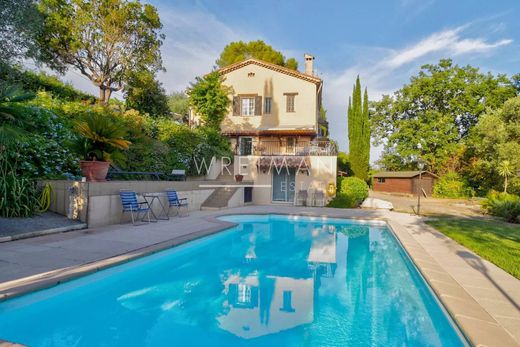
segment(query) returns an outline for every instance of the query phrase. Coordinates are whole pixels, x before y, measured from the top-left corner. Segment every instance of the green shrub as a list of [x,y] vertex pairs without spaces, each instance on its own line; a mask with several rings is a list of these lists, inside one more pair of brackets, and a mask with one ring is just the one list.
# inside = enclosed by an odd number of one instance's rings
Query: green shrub
[[450,198],[466,198],[474,195],[473,191],[468,185],[466,181],[461,178],[458,174],[454,172],[450,172],[439,178],[435,184],[433,191],[433,197]]
[[5,217],[30,217],[36,212],[39,206],[38,194],[38,190],[35,182],[28,178],[17,174],[15,165],[11,165],[9,160],[2,154],[0,154],[0,216]]
[[368,196],[368,192],[369,188],[366,182],[356,177],[338,177],[337,184],[338,189],[335,197],[328,205],[329,207],[342,208],[355,208],[359,206]]
[[491,191],[488,195],[486,199],[482,204],[484,209],[490,214],[496,216],[501,217],[512,223],[520,223],[520,196],[515,195],[506,193],[500,193],[495,191]]

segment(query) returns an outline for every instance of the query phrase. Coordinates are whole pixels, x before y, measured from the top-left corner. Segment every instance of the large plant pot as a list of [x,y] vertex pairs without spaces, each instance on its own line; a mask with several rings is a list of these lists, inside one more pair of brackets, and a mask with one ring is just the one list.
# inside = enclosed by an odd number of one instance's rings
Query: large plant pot
[[87,181],[94,182],[99,182],[106,181],[106,177],[109,169],[110,163],[105,161],[80,161],[80,167],[82,171],[84,177],[86,177]]

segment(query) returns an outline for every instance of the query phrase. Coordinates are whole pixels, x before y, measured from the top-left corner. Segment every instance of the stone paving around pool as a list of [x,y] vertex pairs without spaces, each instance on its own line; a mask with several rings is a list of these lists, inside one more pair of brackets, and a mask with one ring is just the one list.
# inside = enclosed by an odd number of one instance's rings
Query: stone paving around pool
[[137,226],[125,224],[45,236],[9,242],[0,244],[0,300],[29,291],[54,285],[62,281],[99,270],[103,268],[141,256],[228,228],[231,224],[214,218],[224,214],[275,213],[367,219],[386,219],[388,223],[430,285],[472,344],[486,346],[520,346],[520,281],[423,223],[421,217],[397,212],[355,209],[351,210],[323,208],[307,208],[279,205],[264,206],[249,206],[217,211],[197,211],[186,217],[176,217],[168,221]]

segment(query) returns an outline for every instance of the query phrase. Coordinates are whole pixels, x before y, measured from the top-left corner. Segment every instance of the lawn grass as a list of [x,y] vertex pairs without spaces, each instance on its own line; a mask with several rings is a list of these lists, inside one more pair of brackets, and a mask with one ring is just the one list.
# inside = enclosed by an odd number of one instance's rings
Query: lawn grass
[[452,239],[511,274],[520,280],[520,226],[508,224],[500,221],[490,220],[439,218],[441,219],[432,220],[425,222]]

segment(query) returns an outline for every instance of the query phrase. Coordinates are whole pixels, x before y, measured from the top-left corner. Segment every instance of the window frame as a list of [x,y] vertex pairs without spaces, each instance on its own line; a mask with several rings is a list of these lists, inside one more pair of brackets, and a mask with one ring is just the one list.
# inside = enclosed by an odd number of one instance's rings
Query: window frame
[[[248,117],[255,116],[255,97],[253,96],[240,96],[240,116]],[[246,114],[244,112],[244,101],[249,99],[249,103],[247,108],[250,113]]]
[[270,115],[271,113],[272,115],[272,97],[264,97],[264,114]]
[[284,93],[284,94],[286,97],[286,113],[295,113],[295,97],[299,94],[297,93]]
[[386,179],[383,177],[378,177],[377,179],[378,183],[385,183]]

